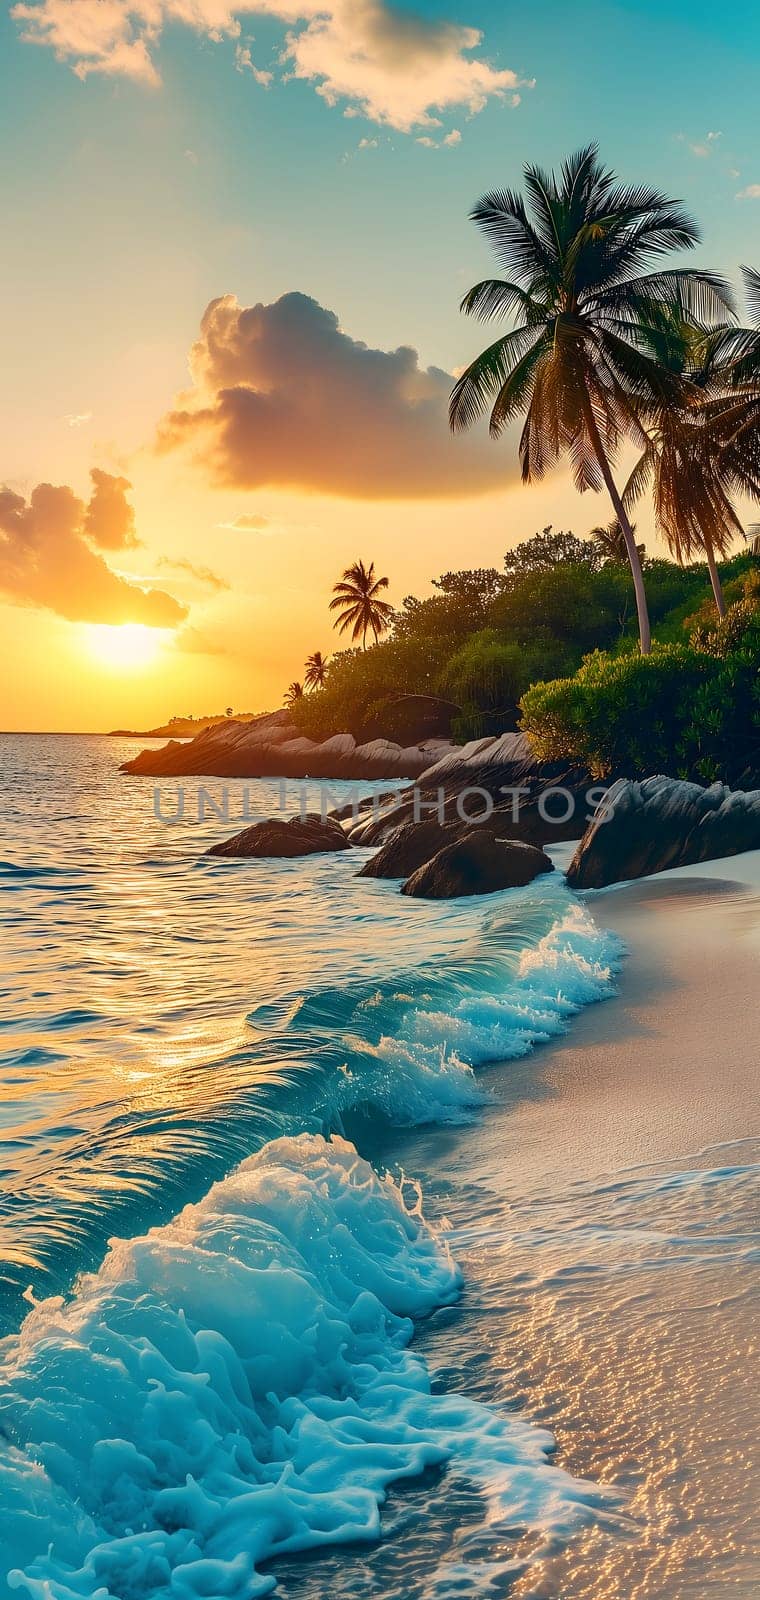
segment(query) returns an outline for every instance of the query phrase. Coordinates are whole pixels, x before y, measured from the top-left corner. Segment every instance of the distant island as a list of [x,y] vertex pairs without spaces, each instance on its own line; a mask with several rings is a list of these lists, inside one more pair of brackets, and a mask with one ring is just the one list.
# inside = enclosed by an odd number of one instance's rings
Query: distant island
[[121,728],[108,731],[107,737],[142,738],[191,738],[212,726],[225,722],[245,723],[256,720],[257,714],[251,712],[245,713],[236,713],[227,711],[204,717],[174,716],[165,723],[148,730],[140,730]]

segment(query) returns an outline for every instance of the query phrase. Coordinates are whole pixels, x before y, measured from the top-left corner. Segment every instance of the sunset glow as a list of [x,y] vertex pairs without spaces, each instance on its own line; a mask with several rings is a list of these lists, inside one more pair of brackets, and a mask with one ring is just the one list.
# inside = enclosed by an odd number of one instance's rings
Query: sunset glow
[[83,629],[87,651],[100,665],[119,673],[143,672],[155,664],[167,636],[166,630],[155,629],[141,624],[128,623],[119,626],[101,625],[88,625]]

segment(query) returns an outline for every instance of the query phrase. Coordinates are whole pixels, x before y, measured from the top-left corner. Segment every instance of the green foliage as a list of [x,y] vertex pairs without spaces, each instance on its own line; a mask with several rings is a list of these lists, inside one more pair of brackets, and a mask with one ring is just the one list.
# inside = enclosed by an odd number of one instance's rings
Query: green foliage
[[691,646],[697,652],[710,654],[724,659],[737,655],[760,658],[760,599],[755,599],[750,588],[748,595],[728,607],[725,616],[716,620],[715,614],[710,622],[700,622],[691,635]]
[[546,529],[509,553],[504,574],[492,567],[442,574],[428,598],[408,597],[396,612],[390,635],[372,648],[341,651],[327,663],[323,685],[295,700],[291,712],[300,730],[317,740],[348,730],[358,739],[393,734],[389,705],[408,694],[436,695],[460,707],[451,731],[460,740],[514,729],[521,714],[540,753],[586,763],[595,773],[668,771],[705,778],[735,774],[748,747],[758,653],[757,622],[749,619],[747,586],[758,585],[757,567],[748,553],[720,565],[727,596],[736,602],[724,624],[718,625],[705,564],[682,568],[668,561],[646,561],[646,579],[658,644],[651,659],[641,658],[636,648],[636,611],[630,570],[584,540]]
[[438,679],[452,651],[448,639],[425,633],[418,639],[412,634],[384,641],[366,651],[357,648],[334,655],[327,671],[325,686],[299,700],[293,708],[294,719],[301,732],[316,740],[327,738],[338,732],[349,731],[359,740],[375,735],[382,722],[382,708],[387,701],[407,693],[437,693]]
[[630,572],[622,567],[610,565],[595,571],[586,563],[566,562],[546,569],[530,570],[494,601],[490,613],[491,624],[510,636],[528,644],[544,638],[547,646],[546,671],[562,670],[562,663],[554,669],[551,657],[559,651],[565,654],[564,670],[571,670],[587,652],[597,646],[609,646],[619,640],[635,621],[635,603]]
[[747,629],[739,652],[718,655],[680,645],[657,645],[649,658],[634,654],[612,656],[599,651],[588,657],[574,677],[534,684],[521,699],[522,724],[540,758],[550,760],[564,758],[588,767],[595,777],[608,778],[615,775],[642,776],[660,771],[682,777],[711,782],[716,777],[735,782],[749,763],[760,736],[760,694],[758,684],[760,657],[760,630]]
[[439,679],[439,691],[462,708],[456,729],[458,736],[467,739],[514,728],[517,720],[517,705],[521,695],[546,660],[546,651],[540,644],[525,650],[516,640],[507,640],[493,628],[472,635],[453,656]]
[[605,557],[597,542],[580,538],[568,531],[554,532],[549,524],[540,532],[505,553],[504,566],[507,574],[518,578],[529,573],[544,573],[553,571],[559,565],[580,565],[596,571],[602,564]]

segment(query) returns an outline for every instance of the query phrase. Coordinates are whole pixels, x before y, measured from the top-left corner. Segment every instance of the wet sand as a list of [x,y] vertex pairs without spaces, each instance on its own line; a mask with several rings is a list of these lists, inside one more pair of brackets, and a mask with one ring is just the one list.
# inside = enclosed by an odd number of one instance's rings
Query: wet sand
[[521,1529],[493,1528],[478,1492],[448,1472],[393,1494],[384,1518],[388,1541],[346,1563],[330,1558],[287,1574],[293,1596],[401,1600],[524,1600],[749,1600],[760,1588],[757,1469],[751,1462],[758,1434],[757,1311],[760,1011],[760,852],[590,895],[594,919],[616,933],[627,947],[616,998],[586,1009],[572,1023],[567,1037],[484,1073],[494,1103],[469,1125],[393,1134],[393,1157],[422,1181],[426,1212],[449,1218],[452,1245],[466,1275],[463,1300],[422,1327],[416,1343],[441,1383],[525,1415],[553,1431],[560,1465],[617,1491],[620,1509],[565,1545],[538,1552]]

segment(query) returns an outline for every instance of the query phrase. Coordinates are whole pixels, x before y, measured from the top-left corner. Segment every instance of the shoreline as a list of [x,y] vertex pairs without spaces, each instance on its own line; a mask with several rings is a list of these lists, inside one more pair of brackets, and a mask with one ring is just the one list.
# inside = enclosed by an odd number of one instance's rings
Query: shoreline
[[[760,940],[760,851],[584,895],[596,923],[621,937],[627,949],[615,997],[581,1011],[564,1038],[481,1074],[494,1100],[473,1125],[395,1133],[388,1159],[420,1180],[427,1211],[448,1219],[450,1242],[464,1273],[465,1293],[457,1311],[420,1329],[417,1347],[446,1382],[521,1413],[554,1433],[558,1466],[621,1492],[625,1527],[597,1525],[507,1585],[511,1600],[546,1593],[596,1600],[601,1591],[665,1600],[703,1600],[706,1559],[715,1597],[754,1595],[757,1570],[751,1477],[737,1466],[751,1454],[759,1407],[751,1385],[754,1275],[751,1270],[752,1182],[758,1171],[756,1064],[747,1002],[756,991]],[[452,1534],[445,1507],[459,1484],[432,1489],[423,1508],[430,1561],[463,1562],[478,1542],[477,1519]],[[485,1566],[469,1595],[503,1581],[484,1547]],[[383,1593],[367,1561],[367,1595]],[[406,1560],[403,1536],[394,1558]]]

